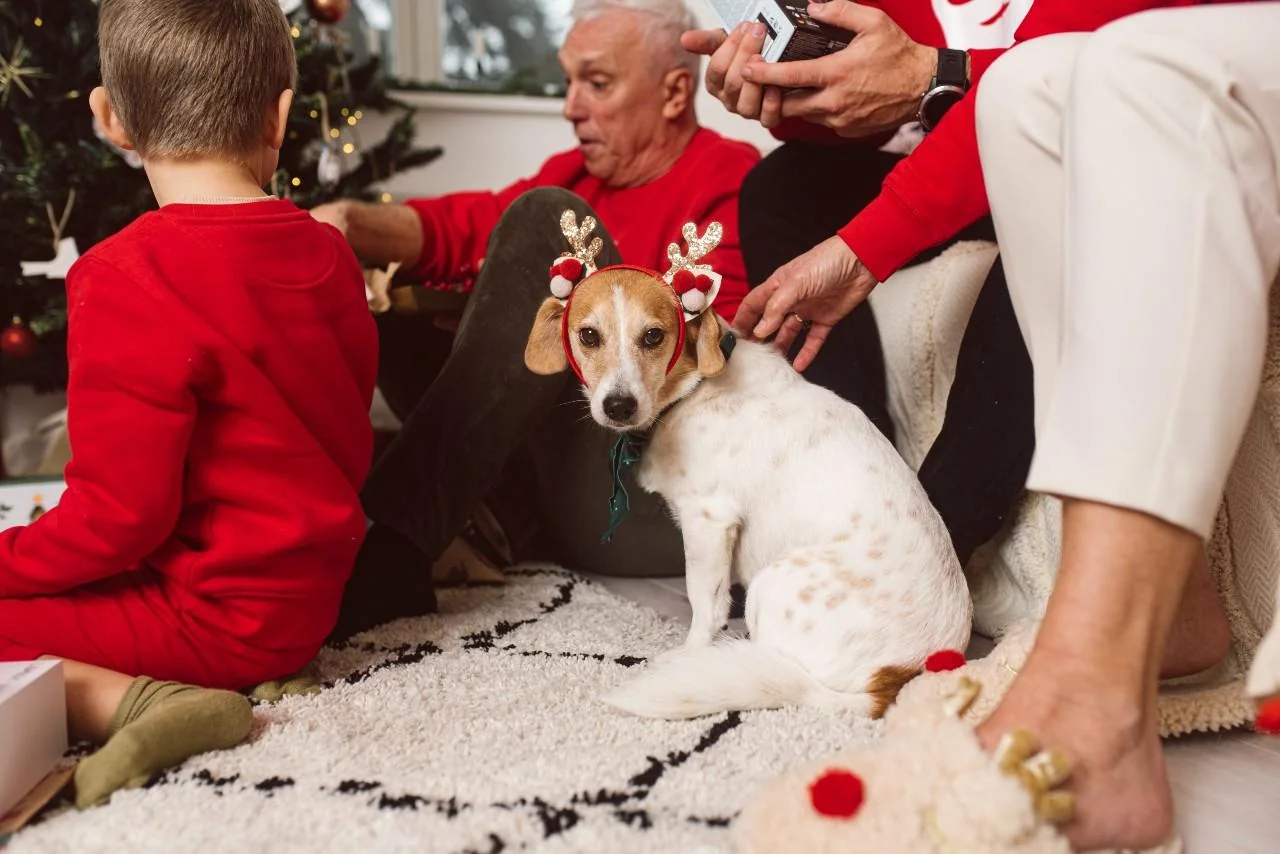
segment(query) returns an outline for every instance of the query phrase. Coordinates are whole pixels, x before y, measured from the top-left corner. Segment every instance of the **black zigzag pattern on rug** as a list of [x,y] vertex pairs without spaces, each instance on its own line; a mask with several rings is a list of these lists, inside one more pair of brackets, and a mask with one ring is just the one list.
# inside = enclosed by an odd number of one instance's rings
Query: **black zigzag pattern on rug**
[[[538,797],[483,803],[470,803],[454,797],[442,798],[406,791],[391,791],[381,781],[346,779],[314,787],[315,793],[351,801],[369,809],[395,811],[429,810],[450,819],[478,809],[522,810],[538,820],[545,841],[571,833],[589,811],[602,811],[634,830],[647,830],[655,826],[655,817],[644,805],[650,794],[667,773],[717,745],[724,736],[744,723],[741,714],[733,711],[715,719],[688,748],[669,752],[664,756],[645,756],[643,768],[637,768],[622,788],[578,792],[562,803],[553,803]],[[520,649],[513,644],[499,644],[506,636],[570,605],[581,580],[562,570],[540,569],[514,569],[506,574],[517,577],[547,576],[559,579],[550,598],[537,604],[537,613],[524,619],[499,621],[490,627],[461,636],[462,651],[530,657],[575,658],[614,663],[629,668],[645,662],[645,657]],[[292,777],[274,775],[260,780],[244,779],[239,773],[220,778],[207,769],[192,770],[188,767],[155,776],[145,789],[191,784],[219,798],[232,791],[271,798],[298,785]],[[444,651],[434,642],[389,646],[367,641],[346,641],[331,647],[376,655],[379,660],[324,682],[326,689],[342,684],[356,685],[389,668],[416,665]],[[524,846],[491,831],[485,848],[461,850],[455,854],[492,854]],[[679,820],[716,828],[728,827],[734,816],[683,815]]]

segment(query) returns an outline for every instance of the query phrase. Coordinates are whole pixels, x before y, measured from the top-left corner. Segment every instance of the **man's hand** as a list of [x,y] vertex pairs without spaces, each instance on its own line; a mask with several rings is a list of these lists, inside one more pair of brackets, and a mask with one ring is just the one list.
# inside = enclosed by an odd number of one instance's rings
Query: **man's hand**
[[782,92],[776,88],[758,85],[744,80],[742,71],[749,61],[760,56],[765,36],[765,26],[758,22],[743,22],[727,35],[721,30],[688,31],[681,35],[681,44],[690,52],[710,57],[705,76],[705,84],[708,92],[718,99],[729,111],[750,119],[758,119],[765,128],[774,128],[781,122]]
[[749,293],[736,314],[733,326],[740,336],[763,341],[776,333],[775,345],[786,354],[801,331],[809,326],[805,343],[795,358],[794,367],[801,372],[811,364],[834,326],[866,298],[877,283],[841,238],[836,235],[781,267],[764,283]]
[[349,205],[344,199],[319,205],[310,210],[311,216],[320,222],[335,226],[346,238],[349,230]]
[[[780,104],[781,118],[798,117],[833,129],[843,137],[862,137],[893,130],[915,118],[922,97],[936,70],[936,51],[915,42],[883,11],[844,0],[809,4],[807,13],[817,21],[852,31],[857,35],[847,48],[819,59],[769,63],[755,57],[739,67],[744,86],[787,91]],[[710,89],[711,67],[707,74]]]

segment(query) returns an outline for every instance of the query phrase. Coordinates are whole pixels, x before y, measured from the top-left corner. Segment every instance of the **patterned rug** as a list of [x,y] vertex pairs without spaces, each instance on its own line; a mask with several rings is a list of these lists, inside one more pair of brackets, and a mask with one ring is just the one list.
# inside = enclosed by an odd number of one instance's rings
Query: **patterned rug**
[[684,854],[730,851],[729,824],[759,783],[789,766],[877,736],[877,723],[811,710],[732,713],[683,723],[633,719],[599,702],[601,693],[633,674],[649,657],[682,641],[682,627],[563,570],[530,568],[511,572],[506,585],[441,591],[442,614],[394,623],[322,652],[317,663],[327,686],[322,694],[258,706],[251,742],[231,751],[199,757],[142,789],[118,794],[109,805],[82,813],[62,806],[16,836],[5,854],[112,851],[291,852],[677,852]]

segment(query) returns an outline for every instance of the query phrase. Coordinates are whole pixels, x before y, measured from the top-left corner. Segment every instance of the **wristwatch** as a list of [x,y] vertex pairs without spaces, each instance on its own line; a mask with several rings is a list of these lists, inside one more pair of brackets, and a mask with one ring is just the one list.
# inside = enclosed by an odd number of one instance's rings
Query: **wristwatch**
[[949,109],[964,97],[969,88],[969,63],[967,51],[944,48],[939,48],[938,53],[937,69],[928,89],[922,97],[918,114],[918,119],[924,131],[929,132],[938,124]]

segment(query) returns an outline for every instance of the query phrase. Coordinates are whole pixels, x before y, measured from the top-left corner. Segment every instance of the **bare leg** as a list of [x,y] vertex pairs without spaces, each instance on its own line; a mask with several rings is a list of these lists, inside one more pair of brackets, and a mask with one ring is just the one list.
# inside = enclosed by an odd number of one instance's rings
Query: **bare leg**
[[[135,678],[123,674],[79,662],[63,660],[69,732],[72,739],[102,745],[107,739],[111,723],[124,698],[126,691]],[[42,656],[51,660],[54,656]]]
[[1187,580],[1164,650],[1160,672],[1161,678],[1171,678],[1198,673],[1211,667],[1221,661],[1229,650],[1232,639],[1230,623],[1210,572],[1206,553],[1200,550]]
[[1203,549],[1199,536],[1142,513],[1090,502],[1065,501],[1062,565],[1037,641],[1024,667],[1000,705],[978,729],[984,745],[992,747],[1007,730],[1021,726],[1073,758],[1077,765],[1070,786],[1076,795],[1078,819],[1064,828],[1073,845],[1082,850],[1099,847],[1148,847],[1164,841],[1172,829],[1173,807],[1157,730],[1156,696],[1162,654],[1185,585]]

